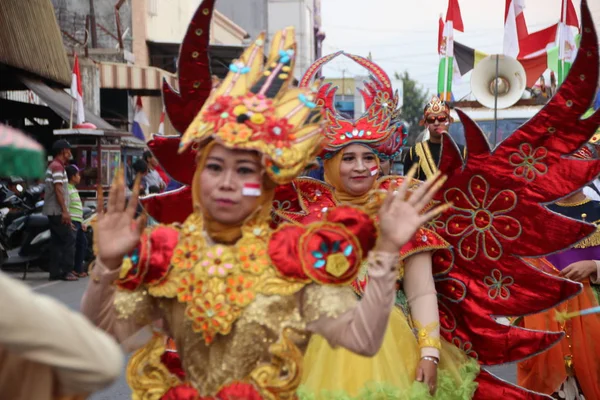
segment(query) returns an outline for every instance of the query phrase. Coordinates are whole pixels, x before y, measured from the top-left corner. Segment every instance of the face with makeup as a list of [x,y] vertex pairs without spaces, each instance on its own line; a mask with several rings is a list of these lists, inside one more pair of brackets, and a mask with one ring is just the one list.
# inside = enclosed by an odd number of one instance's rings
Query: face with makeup
[[[203,210],[209,214],[211,218],[220,223],[228,225],[239,224],[251,215],[259,205],[258,200],[263,188],[263,170],[258,153],[251,151],[229,149],[217,144],[211,149],[199,178],[200,182],[200,193]],[[253,189],[248,190],[249,186]]]
[[342,159],[340,163],[340,178],[346,192],[352,195],[361,196],[368,192],[373,186],[378,174],[371,174],[372,168],[377,168],[377,160],[375,154],[367,147],[356,144],[352,144],[341,150],[343,152]]

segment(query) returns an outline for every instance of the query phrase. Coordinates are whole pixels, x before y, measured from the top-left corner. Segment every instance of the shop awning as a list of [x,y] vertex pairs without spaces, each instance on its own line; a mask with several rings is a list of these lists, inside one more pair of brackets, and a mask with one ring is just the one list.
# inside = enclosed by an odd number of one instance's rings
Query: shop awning
[[[69,121],[71,117],[71,107],[73,99],[68,93],[61,89],[52,88],[41,81],[23,77],[19,77],[25,86],[39,96],[42,101],[65,121]],[[90,110],[85,109],[86,122],[89,122],[93,124],[100,130],[117,130],[117,128],[113,126],[100,117],[94,114]]]
[[177,79],[176,75],[156,67],[146,67],[119,63],[99,62],[100,72],[100,87],[103,89],[120,89],[136,91],[160,91],[162,87],[162,82],[164,77],[173,87],[177,87]]
[[[4,66],[27,72],[40,79],[52,85],[67,87],[71,84],[71,71],[51,0],[0,0],[0,67]],[[3,77],[4,90],[13,90],[11,82],[7,77]],[[7,70],[2,70],[2,75],[8,75]]]

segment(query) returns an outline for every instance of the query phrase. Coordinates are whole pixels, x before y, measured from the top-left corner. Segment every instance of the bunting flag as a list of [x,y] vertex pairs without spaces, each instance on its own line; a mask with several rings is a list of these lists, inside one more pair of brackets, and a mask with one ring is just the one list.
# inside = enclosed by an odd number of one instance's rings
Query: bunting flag
[[472,70],[479,62],[485,58],[488,54],[475,49],[469,47],[458,42],[454,42],[454,57],[456,61],[458,72],[461,76],[463,76]]
[[142,125],[149,126],[150,124],[147,116],[143,109],[142,100],[140,96],[137,96],[136,104],[135,109],[134,120],[132,126],[132,134],[137,138],[145,142],[146,140],[144,132]]
[[71,95],[73,98],[73,100],[76,104],[76,124],[83,124],[85,120],[85,114],[83,100],[83,93],[81,81],[80,69],[79,62],[77,54],[74,54],[74,63],[72,75],[71,91]]

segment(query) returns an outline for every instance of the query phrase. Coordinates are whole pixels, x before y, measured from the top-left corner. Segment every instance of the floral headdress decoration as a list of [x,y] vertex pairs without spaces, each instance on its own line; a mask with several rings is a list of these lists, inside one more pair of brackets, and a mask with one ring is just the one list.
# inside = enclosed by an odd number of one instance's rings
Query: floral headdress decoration
[[431,115],[435,115],[446,114],[450,122],[454,121],[450,114],[450,108],[447,103],[446,103],[436,96],[432,96],[431,100],[427,104],[424,109],[424,115],[419,124],[422,126],[424,126],[428,117]]
[[300,82],[300,87],[308,87],[316,74],[324,65],[342,53],[368,70],[371,74],[370,80],[360,92],[365,102],[366,112],[357,119],[352,120],[341,116],[337,111],[334,105],[334,99],[337,87],[332,87],[332,83],[327,83],[320,86],[316,103],[324,110],[326,124],[323,133],[327,139],[321,157],[330,158],[345,146],[352,144],[360,144],[370,146],[376,153],[378,147],[386,142],[396,131],[397,126],[394,121],[398,114],[398,93],[393,91],[390,78],[381,68],[371,61],[362,57],[341,52],[337,52],[321,58],[311,65]]
[[277,183],[287,183],[297,176],[316,156],[321,149],[322,137],[322,122],[321,114],[316,104],[316,88],[307,87],[299,88],[291,88],[295,59],[295,42],[293,28],[287,28],[274,35],[270,52],[264,68],[264,46],[265,34],[263,33],[246,49],[239,59],[233,61],[225,78],[211,94],[185,132],[181,140],[179,153],[183,153],[191,145],[200,146],[212,139],[228,148],[259,151],[263,157],[263,163],[270,178]]

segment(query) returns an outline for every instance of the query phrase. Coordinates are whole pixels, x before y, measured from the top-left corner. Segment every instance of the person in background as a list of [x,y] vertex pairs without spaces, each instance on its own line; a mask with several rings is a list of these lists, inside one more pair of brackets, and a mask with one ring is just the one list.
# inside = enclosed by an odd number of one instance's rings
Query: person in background
[[49,271],[50,275],[49,280],[55,280],[75,281],[79,279],[72,272],[74,265],[75,236],[69,211],[68,180],[65,168],[66,163],[72,158],[71,147],[68,141],[61,139],[54,143],[52,148],[53,158],[46,171],[45,180],[45,200],[43,208],[43,214],[48,216],[51,234],[50,257]]
[[[132,167],[134,176],[140,175],[142,182],[140,190],[141,190],[140,195],[144,195],[148,192],[149,186],[145,185],[146,181],[145,178],[148,174],[148,165],[143,159],[139,159],[134,162]],[[128,191],[127,196],[130,197],[130,192],[133,186],[133,181],[132,185],[128,187]]]
[[12,279],[0,271],[0,303],[4,306],[0,318],[0,398],[14,400],[79,400],[108,386],[120,376],[123,359],[119,346],[106,334],[92,325],[85,317],[73,311],[55,299],[34,292],[27,285]]
[[69,211],[71,217],[72,223],[75,228],[75,247],[74,270],[73,274],[80,278],[88,276],[87,272],[83,270],[83,264],[85,253],[87,246],[87,239],[85,233],[87,227],[82,226],[83,220],[83,211],[82,202],[76,187],[80,182],[81,178],[79,168],[75,165],[70,165],[66,167],[66,171],[68,179]]
[[[403,167],[405,172],[409,171],[413,164],[418,164],[417,179],[421,180],[425,180],[437,172],[441,154],[442,136],[444,132],[449,132],[451,124],[453,120],[450,114],[450,107],[438,97],[434,96],[424,108],[424,115],[420,124],[426,127],[429,138],[421,142],[416,143],[406,154]],[[459,146],[460,152],[464,154],[464,148]]]
[[127,156],[125,160],[125,178],[127,187],[132,187],[134,182],[135,174],[132,166],[133,160],[131,156]]
[[160,166],[157,159],[153,155],[150,151],[145,151],[143,154],[143,160],[146,162],[148,171],[147,175],[144,177],[142,183],[144,187],[149,188],[152,186],[158,186],[161,192],[165,190],[167,186],[168,181],[170,180],[164,171]]

